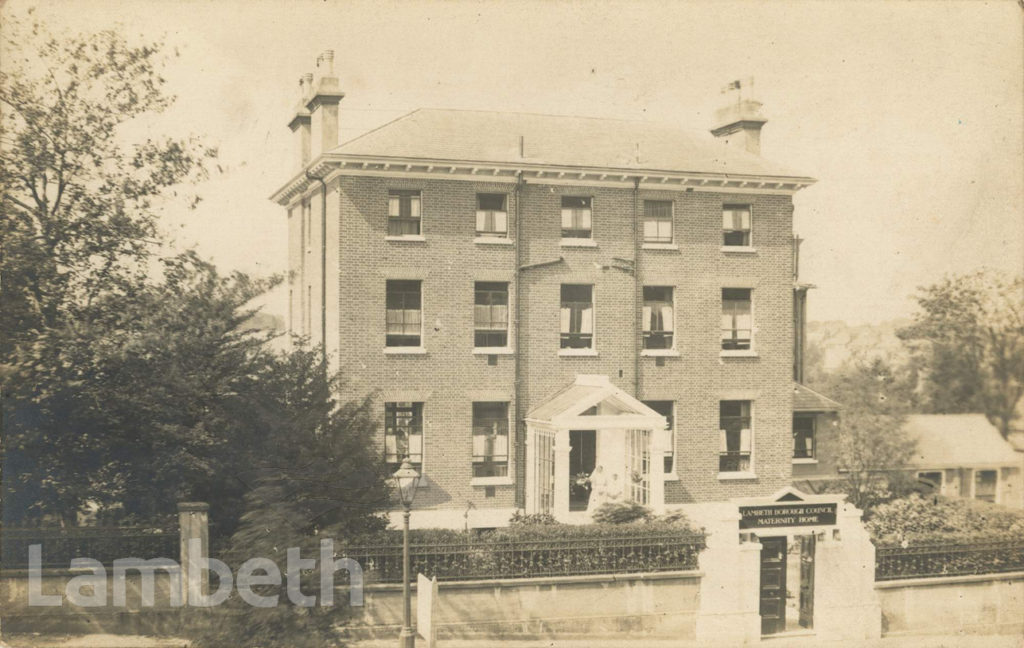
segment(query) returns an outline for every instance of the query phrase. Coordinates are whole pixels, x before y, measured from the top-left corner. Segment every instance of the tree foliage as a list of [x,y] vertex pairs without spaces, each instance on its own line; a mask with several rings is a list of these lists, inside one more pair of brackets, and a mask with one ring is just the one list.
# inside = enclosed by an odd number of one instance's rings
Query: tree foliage
[[914,399],[914,375],[906,370],[893,368],[880,358],[869,361],[853,361],[834,373],[822,375],[811,387],[836,399],[843,405],[840,422],[835,432],[838,441],[835,460],[839,473],[841,490],[847,493],[850,502],[862,509],[867,509],[903,493],[906,485],[902,471],[913,455],[916,445],[903,429],[906,414],[912,410]]
[[153,254],[157,229],[156,208],[171,191],[206,177],[204,162],[216,153],[195,138],[131,137],[145,117],[162,111],[172,103],[160,72],[166,58],[160,43],[131,45],[113,30],[85,36],[51,35],[30,16],[24,21],[6,15],[3,33],[3,68],[0,72],[0,101],[3,136],[0,141],[0,187],[3,293],[4,307],[0,316],[2,362],[9,364],[34,343],[37,336],[62,326],[87,325],[93,317],[91,308],[103,293],[129,293],[147,272],[145,261]]
[[900,337],[910,345],[924,378],[925,408],[934,413],[983,412],[1005,437],[1008,433],[1019,402],[1024,395],[1024,277],[1005,278],[991,271],[979,271],[972,274],[948,277],[938,283],[920,290],[917,299],[920,309],[913,324],[899,331]]

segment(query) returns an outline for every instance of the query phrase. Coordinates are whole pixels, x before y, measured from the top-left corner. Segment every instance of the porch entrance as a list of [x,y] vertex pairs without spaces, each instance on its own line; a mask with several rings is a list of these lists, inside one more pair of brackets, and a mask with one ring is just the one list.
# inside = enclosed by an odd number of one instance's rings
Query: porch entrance
[[791,541],[788,536],[760,537],[758,541],[762,544],[760,566],[760,600],[759,605],[762,635],[813,629],[814,587],[814,569],[816,538],[813,534],[793,536]]
[[597,434],[595,430],[573,430],[569,431],[570,441],[569,469],[570,475],[569,511],[586,511],[591,493],[591,486],[585,482],[596,468],[597,446]]
[[600,476],[593,480],[598,486],[600,501],[613,500],[633,501],[661,511],[664,505],[664,475],[658,464],[656,471],[653,458],[660,458],[671,444],[665,417],[611,383],[607,376],[577,375],[574,383],[555,393],[527,413],[526,513],[550,513],[563,522],[587,522],[598,505],[588,479],[593,473]]

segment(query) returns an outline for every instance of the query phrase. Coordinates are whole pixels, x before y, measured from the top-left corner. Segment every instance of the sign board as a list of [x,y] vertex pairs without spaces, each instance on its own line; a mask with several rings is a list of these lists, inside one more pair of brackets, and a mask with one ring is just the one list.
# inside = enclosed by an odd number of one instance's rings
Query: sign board
[[740,529],[805,526],[834,525],[836,521],[837,503],[801,503],[799,504],[776,504],[756,506],[741,506],[739,509],[741,517],[739,524]]
[[428,579],[421,572],[417,577],[416,595],[417,607],[417,624],[416,631],[418,635],[424,639],[426,648],[431,648],[436,645],[436,631],[433,625],[433,617],[438,591],[437,578]]

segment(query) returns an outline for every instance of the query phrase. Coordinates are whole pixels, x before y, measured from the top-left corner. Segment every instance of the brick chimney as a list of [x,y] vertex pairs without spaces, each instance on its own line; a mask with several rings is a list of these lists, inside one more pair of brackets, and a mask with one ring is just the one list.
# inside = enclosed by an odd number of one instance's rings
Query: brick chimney
[[337,147],[339,141],[339,121],[338,104],[345,95],[339,88],[339,80],[334,74],[334,50],[325,50],[317,59],[316,73],[312,81],[309,95],[305,107],[309,114],[311,147],[310,154],[312,160]]
[[299,163],[299,169],[304,168],[310,161],[310,148],[311,144],[310,127],[310,114],[306,107],[311,90],[313,75],[308,73],[299,78],[299,97],[294,115],[288,125],[293,134],[293,138],[296,158]]
[[722,139],[728,144],[760,156],[760,137],[761,129],[767,120],[761,114],[762,103],[750,99],[741,99],[716,111],[715,116],[715,123],[719,124],[710,131],[716,137]]

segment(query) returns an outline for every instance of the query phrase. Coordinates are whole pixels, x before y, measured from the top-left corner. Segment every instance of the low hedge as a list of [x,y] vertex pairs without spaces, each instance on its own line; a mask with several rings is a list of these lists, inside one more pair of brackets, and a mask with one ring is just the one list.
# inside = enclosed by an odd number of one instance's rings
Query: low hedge
[[966,544],[979,542],[1024,541],[1024,512],[974,500],[936,496],[923,497],[915,493],[908,497],[892,501],[878,506],[866,527],[877,545],[895,545]]

